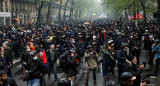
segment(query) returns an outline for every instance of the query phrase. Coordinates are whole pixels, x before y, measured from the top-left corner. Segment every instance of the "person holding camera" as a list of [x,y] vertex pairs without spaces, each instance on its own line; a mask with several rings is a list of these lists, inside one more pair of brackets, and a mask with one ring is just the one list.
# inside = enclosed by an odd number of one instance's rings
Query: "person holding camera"
[[124,72],[129,72],[133,74],[135,77],[136,75],[136,78],[133,82],[133,86],[140,86],[141,78],[140,74],[141,75],[142,74],[144,67],[144,65],[140,65],[139,69],[137,69],[137,61],[136,57],[135,57],[131,55],[127,55],[126,58],[127,58],[124,68]]
[[86,52],[84,57],[85,57],[87,65],[87,72],[86,77],[85,86],[88,86],[88,83],[90,71],[94,72],[93,73],[94,84],[96,84],[96,76],[97,64],[97,60],[98,56],[97,52],[92,50],[91,48],[88,52]]
[[155,53],[155,57],[154,55],[156,63],[155,66],[154,74],[158,76],[158,72],[160,63],[160,40],[159,39],[155,39],[157,40],[154,40],[154,44],[152,46],[152,52]]
[[73,86],[79,86],[77,85],[76,84],[76,76],[78,73],[77,68],[79,64],[79,63],[78,59],[76,55],[76,51],[73,47],[70,51],[70,55],[68,56],[66,61],[67,65],[67,75],[71,80],[73,82]]
[[48,72],[48,68],[46,66],[42,61],[40,58],[39,53],[37,53],[35,52],[37,51],[33,52],[32,57],[28,62],[27,67],[26,65],[25,73],[28,74],[28,86],[39,86],[40,80],[43,76],[44,78],[44,75]]

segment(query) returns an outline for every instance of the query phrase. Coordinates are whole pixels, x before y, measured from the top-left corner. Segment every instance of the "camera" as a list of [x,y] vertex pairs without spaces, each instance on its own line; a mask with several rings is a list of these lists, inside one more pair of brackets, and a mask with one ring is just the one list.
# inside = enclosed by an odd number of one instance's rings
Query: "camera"
[[142,62],[142,64],[144,65],[144,69],[146,66],[146,62]]
[[146,82],[146,84],[151,84],[151,81],[149,80],[142,80],[142,83]]
[[148,75],[144,75],[144,77],[142,79],[142,83],[146,82],[146,84],[151,84],[151,81],[147,79],[151,78],[149,77],[157,76],[154,74],[146,74]]

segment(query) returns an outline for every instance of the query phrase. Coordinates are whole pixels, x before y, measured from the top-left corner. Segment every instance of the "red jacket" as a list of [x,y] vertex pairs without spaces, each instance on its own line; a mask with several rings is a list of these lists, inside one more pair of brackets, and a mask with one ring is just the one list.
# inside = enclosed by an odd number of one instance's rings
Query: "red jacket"
[[45,51],[43,49],[43,53],[42,51],[43,55],[40,57],[45,65],[47,63],[47,59]]

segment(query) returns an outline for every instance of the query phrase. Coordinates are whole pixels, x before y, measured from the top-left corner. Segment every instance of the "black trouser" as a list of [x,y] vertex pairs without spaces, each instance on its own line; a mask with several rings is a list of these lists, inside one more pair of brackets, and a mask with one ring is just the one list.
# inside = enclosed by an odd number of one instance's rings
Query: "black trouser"
[[151,66],[153,66],[153,63],[154,55],[151,50],[150,52],[149,50],[149,59],[148,64]]
[[111,64],[109,66],[109,74],[112,73],[112,75],[115,75],[114,71],[115,65],[116,67],[116,62],[115,61],[111,61]]
[[57,76],[57,68],[56,70],[57,66],[56,62],[51,63],[50,61],[49,65],[49,69],[48,74],[49,77],[51,75],[51,71],[55,72],[54,73],[54,77],[56,80]]
[[154,74],[158,75],[159,68],[160,62],[160,58],[156,59],[155,69]]
[[15,59],[17,59],[19,55],[18,54],[18,47],[14,47],[14,53]]
[[8,75],[10,77],[12,77],[11,68],[8,68],[7,76]]
[[124,71],[124,65],[118,64],[118,80],[120,83],[120,77],[121,75]]
[[135,49],[133,53],[134,57],[135,56],[137,60],[137,65],[139,65],[140,61],[139,63],[140,51],[139,49]]

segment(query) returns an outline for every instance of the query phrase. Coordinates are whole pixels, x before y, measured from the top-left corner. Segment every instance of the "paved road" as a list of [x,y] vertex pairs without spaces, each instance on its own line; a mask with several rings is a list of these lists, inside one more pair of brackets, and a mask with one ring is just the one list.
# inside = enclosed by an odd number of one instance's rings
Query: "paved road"
[[[22,81],[23,80],[19,80],[20,77],[22,77],[23,71],[20,65],[15,66],[12,70],[13,74],[14,72],[13,77],[16,81],[18,85],[19,86],[27,86],[27,83]],[[104,80],[102,74],[103,73],[97,73],[97,85],[94,85],[93,82],[93,76],[91,72],[90,75],[89,86],[104,86],[105,81]],[[81,71],[79,75],[76,76],[78,77],[76,81],[77,82],[77,86],[84,86],[85,78],[86,74],[83,74]],[[47,86],[56,86],[57,83],[56,82],[55,80],[54,82],[54,78],[53,74],[49,80],[47,74],[45,78],[45,79],[47,83]],[[148,62],[148,55],[144,50],[141,52],[140,61],[143,62]],[[154,86],[160,86],[160,77],[159,77],[155,79],[150,79]],[[145,70],[143,74],[149,74],[153,73],[154,68],[149,68],[149,66],[147,65]],[[110,76],[110,80],[117,81],[117,68],[115,68],[116,75],[114,76]],[[63,73],[58,73],[59,78],[62,74]]]

